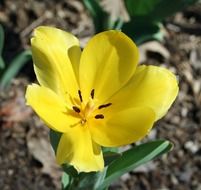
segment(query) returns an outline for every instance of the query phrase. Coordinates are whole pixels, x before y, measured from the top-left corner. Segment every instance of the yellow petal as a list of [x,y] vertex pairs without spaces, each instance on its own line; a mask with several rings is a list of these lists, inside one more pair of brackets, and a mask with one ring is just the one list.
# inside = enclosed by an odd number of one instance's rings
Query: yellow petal
[[37,28],[34,32],[34,36],[31,40],[31,42],[34,65],[35,72],[38,80],[41,85],[49,88],[64,98],[66,96],[66,92],[74,96],[77,95],[78,87],[77,81],[76,79],[76,75],[78,71],[80,55],[81,55],[81,51],[79,47],[79,42],[76,37],[75,37],[69,33],[63,31],[59,29],[51,27],[42,26]]
[[26,98],[27,104],[31,106],[34,110],[47,125],[54,130],[61,132],[66,132],[70,130],[71,130],[71,126],[73,126],[80,121],[79,120],[79,119],[73,116],[70,111],[67,111],[67,107],[65,103],[62,98],[61,99],[58,95],[48,88],[39,86],[40,85],[32,84],[34,85],[29,85],[26,92]]
[[127,85],[120,90],[117,94],[112,97],[109,101],[113,103],[113,109],[115,110],[128,108],[133,107],[149,107],[153,109],[156,115],[156,120],[157,120],[164,116],[174,101],[178,93],[178,84],[175,75],[168,70],[164,68],[153,66],[146,66],[142,65],[144,66],[139,66],[136,70],[136,72],[132,78]]
[[88,43],[82,53],[80,62],[79,75],[80,84],[81,90],[85,100],[89,98],[91,90],[95,88],[95,99],[97,96],[101,103],[102,102],[109,97],[126,83],[130,79],[134,72],[138,61],[138,52],[137,48],[130,38],[129,38],[123,33],[119,31],[108,31],[97,34],[93,37]]
[[155,115],[153,110],[150,108],[142,107],[138,107],[140,108],[132,108],[119,111],[113,112],[108,111],[103,113],[104,117],[104,119],[90,119],[89,124],[93,140],[102,146],[111,147],[120,146],[132,143],[141,139],[146,136],[149,131],[153,125],[155,119]]
[[83,172],[100,171],[104,168],[104,162],[102,154],[101,147],[94,142],[92,141],[90,133],[87,127],[85,126],[77,126],[67,133],[64,133],[61,138],[58,146],[56,154],[57,162],[60,164],[67,163],[74,166],[79,172]]

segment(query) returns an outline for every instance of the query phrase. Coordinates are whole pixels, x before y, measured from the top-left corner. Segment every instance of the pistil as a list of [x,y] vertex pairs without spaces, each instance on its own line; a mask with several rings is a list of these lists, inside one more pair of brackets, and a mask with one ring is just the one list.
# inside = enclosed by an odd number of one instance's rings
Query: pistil
[[92,89],[89,99],[87,103],[83,102],[82,94],[80,90],[78,90],[78,94],[80,102],[79,102],[72,106],[73,111],[77,113],[81,120],[81,122],[80,120],[81,125],[85,125],[88,119],[92,118],[99,119],[103,119],[105,118],[103,114],[96,114],[94,117],[94,111],[109,107],[110,105],[111,107],[112,103],[103,104],[97,107],[95,105],[94,94],[95,96],[95,91],[96,90]]

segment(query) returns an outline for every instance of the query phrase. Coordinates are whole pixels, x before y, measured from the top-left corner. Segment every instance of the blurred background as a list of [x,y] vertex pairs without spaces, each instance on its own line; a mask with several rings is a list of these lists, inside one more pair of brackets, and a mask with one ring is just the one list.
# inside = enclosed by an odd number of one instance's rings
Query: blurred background
[[61,169],[55,164],[54,155],[49,143],[49,131],[31,109],[25,105],[24,95],[27,84],[36,81],[31,60],[30,39],[34,28],[41,25],[55,26],[72,33],[80,39],[81,46],[84,47],[89,38],[96,33],[109,29],[120,29],[132,38],[137,44],[140,50],[140,64],[150,64],[168,68],[177,75],[180,88],[179,96],[166,116],[156,123],[154,128],[144,142],[154,139],[167,139],[174,143],[174,149],[166,155],[138,168],[122,177],[109,188],[113,190],[201,190],[201,72],[201,2],[194,0],[177,0],[173,1],[163,0],[80,0],[0,0],[0,190],[60,190]]

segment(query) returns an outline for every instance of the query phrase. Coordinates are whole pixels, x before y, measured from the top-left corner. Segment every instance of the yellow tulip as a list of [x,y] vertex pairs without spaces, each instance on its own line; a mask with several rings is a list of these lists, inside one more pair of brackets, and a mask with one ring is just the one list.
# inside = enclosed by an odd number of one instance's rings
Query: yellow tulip
[[125,145],[140,140],[148,134],[154,123],[156,121],[165,115],[178,94],[178,86],[176,78],[171,72],[164,68],[153,66],[137,66],[138,60],[138,49],[131,39],[121,32],[112,30],[103,32],[96,35],[90,40],[82,52],[79,46],[79,42],[77,38],[71,34],[56,28],[51,27],[41,26],[36,29],[31,40],[34,68],[39,85],[35,84],[29,85],[26,92],[26,96],[27,104],[31,106],[49,128],[62,133],[56,154],[58,164],[67,163],[72,165],[80,172],[101,171],[104,167],[104,161],[101,149],[101,146],[108,147],[115,147]]

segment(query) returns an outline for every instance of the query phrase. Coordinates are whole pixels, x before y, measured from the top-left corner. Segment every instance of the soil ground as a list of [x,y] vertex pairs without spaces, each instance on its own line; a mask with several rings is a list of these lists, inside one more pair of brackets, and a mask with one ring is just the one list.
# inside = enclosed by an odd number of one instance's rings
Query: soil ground
[[[154,44],[155,49],[146,44],[145,51],[144,47],[140,47],[144,59],[141,61],[147,64],[152,64],[169,68],[178,76],[180,90],[179,95],[173,106],[165,117],[155,124],[154,128],[148,137],[144,141],[157,138],[168,139],[174,143],[174,148],[170,153],[151,162],[140,168],[125,175],[117,182],[115,182],[109,189],[130,190],[201,190],[201,92],[201,4],[197,4],[177,14],[165,21],[166,38],[162,44]],[[33,71],[32,63],[30,61],[22,70],[19,74],[13,81],[9,89],[0,92],[0,190],[37,190],[41,189],[46,190],[60,189],[59,180],[62,173],[54,161],[54,157],[48,142],[48,130],[31,109],[25,106],[24,95],[27,84],[36,80]],[[87,40],[93,33],[93,26],[88,14],[80,1],[60,0],[62,1],[51,1],[17,0],[14,2],[11,0],[2,0],[0,3],[0,22],[5,29],[6,39],[3,56],[7,64],[18,53],[23,49],[29,48],[29,40],[33,29],[39,25],[53,25],[71,32],[77,36],[81,40],[81,44],[85,44]]]

